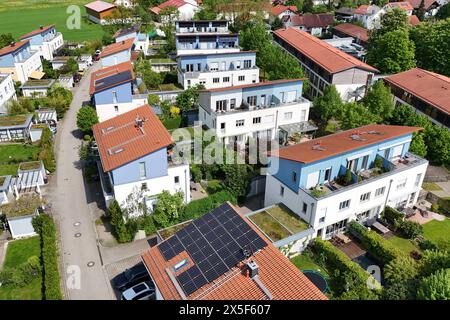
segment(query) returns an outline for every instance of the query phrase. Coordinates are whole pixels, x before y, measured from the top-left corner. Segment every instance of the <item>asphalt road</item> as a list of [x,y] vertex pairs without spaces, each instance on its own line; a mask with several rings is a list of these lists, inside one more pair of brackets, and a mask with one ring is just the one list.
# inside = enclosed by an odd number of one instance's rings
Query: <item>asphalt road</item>
[[115,299],[114,294],[111,288],[105,271],[102,267],[94,221],[94,217],[89,205],[78,155],[78,147],[81,143],[76,127],[76,115],[83,102],[89,100],[89,92],[90,74],[101,67],[98,61],[88,70],[77,88],[75,88],[73,101],[63,120],[59,123],[55,146],[55,152],[57,160],[56,176],[52,178],[47,194],[52,204],[54,216],[59,226],[61,237],[61,257],[64,269],[61,276],[65,290],[65,298],[72,300],[88,300]]

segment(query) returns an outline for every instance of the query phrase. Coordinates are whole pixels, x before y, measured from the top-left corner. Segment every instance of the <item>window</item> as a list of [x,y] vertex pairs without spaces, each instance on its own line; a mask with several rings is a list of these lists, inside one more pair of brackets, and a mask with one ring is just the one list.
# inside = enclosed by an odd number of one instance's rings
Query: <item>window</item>
[[292,181],[295,182],[297,181],[297,172],[293,171],[295,172],[292,172]]
[[223,122],[220,124],[220,127],[223,131],[225,128],[225,122]]
[[114,106],[114,110],[116,113],[119,112],[118,106]]
[[319,219],[319,223],[321,223],[325,222],[325,217],[322,217]]
[[282,186],[280,186],[280,196],[283,197],[284,195],[284,187]]
[[140,162],[139,165],[139,174],[141,179],[146,177],[146,169],[145,162]]
[[365,193],[360,196],[360,202],[364,202],[370,200],[370,192],[366,193]]
[[236,127],[240,127],[244,126],[244,122],[246,122],[242,119],[240,120],[236,120]]
[[375,193],[375,197],[377,197],[383,195],[385,191],[385,187],[381,187],[381,188],[376,189]]
[[406,179],[399,180],[397,185],[396,188],[398,190],[404,188],[406,185],[407,179],[405,178]]
[[253,124],[260,124],[261,122],[261,117],[257,117],[253,118]]
[[227,100],[220,100],[216,101],[216,111],[225,111],[226,109]]
[[284,114],[284,118],[285,120],[289,120],[292,119],[293,113],[291,112],[285,112]]
[[213,78],[213,83],[219,83],[220,82],[220,78]]
[[193,72],[194,70],[194,65],[192,64],[186,64],[186,72]]
[[308,120],[306,118],[306,110],[301,110],[300,115],[300,121],[304,121]]
[[256,106],[257,100],[257,96],[249,96],[248,98],[247,96],[247,101],[250,106]]
[[230,109],[235,109],[236,103],[236,99],[234,98],[232,99],[230,99]]
[[308,205],[307,203],[303,202],[302,209],[302,213],[306,214],[307,213]]
[[230,77],[223,77],[223,82],[225,83],[226,82],[230,82]]
[[339,209],[340,211],[345,209],[349,208],[350,203],[350,199],[345,201],[344,201],[339,204]]
[[180,182],[179,176],[175,176],[174,179],[175,184],[179,184]]
[[416,193],[414,192],[412,193],[411,193],[408,203],[409,204],[413,204],[415,197]]
[[251,60],[244,60],[244,68],[251,68]]
[[368,165],[369,155],[367,155],[363,157],[361,169],[367,169],[368,167]]
[[324,181],[324,182],[328,182],[330,180],[331,176],[331,172],[332,168],[330,168],[332,167],[328,168],[325,170]]
[[384,157],[385,159],[389,159],[390,149],[389,148],[385,150],[384,153]]
[[206,79],[200,79],[199,82],[200,84],[205,85],[206,85]]
[[419,184],[421,179],[422,174],[421,173],[416,175],[415,185],[416,187],[420,185]]
[[219,67],[219,64],[217,63],[211,63],[210,66],[210,71],[218,71]]
[[238,81],[245,81],[245,76],[238,76]]
[[147,190],[148,188],[147,183],[142,183],[141,186],[142,191],[143,190]]
[[113,103],[117,103],[118,102],[117,93],[118,92],[114,91],[112,93],[113,98],[111,99],[113,99]]
[[187,83],[188,89],[191,85],[191,80],[187,80]]

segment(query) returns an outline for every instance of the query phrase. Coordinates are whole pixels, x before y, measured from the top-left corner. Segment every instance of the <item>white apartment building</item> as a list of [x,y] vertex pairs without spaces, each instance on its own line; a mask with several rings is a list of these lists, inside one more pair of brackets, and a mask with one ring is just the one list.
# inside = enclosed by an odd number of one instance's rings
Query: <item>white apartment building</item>
[[[407,207],[412,207],[417,201],[425,173],[428,165],[427,161],[408,152],[413,133],[420,129],[413,127],[379,125],[370,125],[323,137],[280,149],[272,153],[266,181],[265,206],[281,203],[285,205],[311,226],[318,237],[328,239],[337,233],[344,231],[349,221],[356,220],[367,225],[371,225],[387,205],[401,210]],[[348,169],[351,173],[352,181],[345,185],[340,178]]]
[[62,33],[57,32],[54,25],[49,25],[47,26],[42,26],[38,29],[34,30],[20,38],[21,41],[26,40],[30,40],[31,49],[39,52],[40,56],[47,60],[52,61],[55,53],[64,46],[64,42]]
[[291,80],[282,80],[200,91],[199,104],[199,120],[211,129],[215,129],[217,137],[222,138],[225,144],[233,143],[244,144],[249,137],[266,139],[270,140],[275,138],[280,125],[308,122],[310,102],[301,96],[303,82],[300,78]]
[[13,80],[11,74],[4,74],[0,73],[0,114],[6,114],[7,112],[8,102],[12,100],[16,100],[17,98]]

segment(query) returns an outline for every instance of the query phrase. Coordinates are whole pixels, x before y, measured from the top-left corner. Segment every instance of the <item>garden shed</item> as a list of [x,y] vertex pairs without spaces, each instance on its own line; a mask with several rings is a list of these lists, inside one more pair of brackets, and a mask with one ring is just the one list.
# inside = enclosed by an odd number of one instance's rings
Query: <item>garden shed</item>
[[32,220],[34,216],[38,215],[38,210],[42,203],[42,201],[38,195],[34,194],[27,194],[1,207],[1,211],[6,217],[7,225],[13,239],[23,238],[32,236],[37,235],[35,231],[32,224]]

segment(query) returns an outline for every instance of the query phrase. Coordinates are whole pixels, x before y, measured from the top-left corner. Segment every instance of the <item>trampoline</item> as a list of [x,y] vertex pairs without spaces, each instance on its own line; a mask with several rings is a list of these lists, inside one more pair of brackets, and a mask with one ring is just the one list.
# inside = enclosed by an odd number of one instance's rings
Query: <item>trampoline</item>
[[303,274],[320,290],[324,293],[326,293],[328,289],[328,283],[324,276],[318,272],[314,270],[302,270]]

